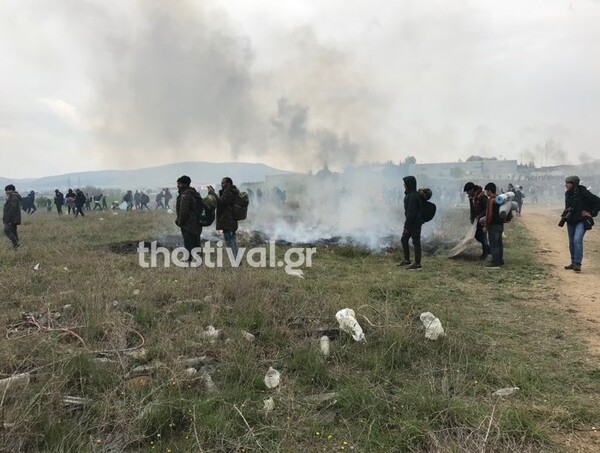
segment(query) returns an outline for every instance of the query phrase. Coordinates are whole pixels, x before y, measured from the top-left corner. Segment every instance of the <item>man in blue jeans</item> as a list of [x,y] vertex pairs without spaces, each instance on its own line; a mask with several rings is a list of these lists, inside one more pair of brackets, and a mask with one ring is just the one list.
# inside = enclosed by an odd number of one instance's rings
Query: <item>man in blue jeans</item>
[[500,205],[495,202],[497,186],[490,182],[484,188],[488,197],[485,220],[485,223],[483,231],[488,234],[488,238],[492,259],[491,263],[487,265],[487,267],[494,268],[498,268],[504,265],[503,254],[503,243],[502,239],[504,226],[504,220],[500,217],[499,212]]
[[567,226],[569,241],[569,247],[571,258],[571,263],[565,267],[565,269],[580,272],[583,258],[583,238],[587,230],[591,229],[594,223],[592,217],[596,217],[600,209],[600,198],[592,193],[584,186],[580,184],[580,179],[577,175],[569,176],[565,179],[565,210],[561,218],[566,222]]

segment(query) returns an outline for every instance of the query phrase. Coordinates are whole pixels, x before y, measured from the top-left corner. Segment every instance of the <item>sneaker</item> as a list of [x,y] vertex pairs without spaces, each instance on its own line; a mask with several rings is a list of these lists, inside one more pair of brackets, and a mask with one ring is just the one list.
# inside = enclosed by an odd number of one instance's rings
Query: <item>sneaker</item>
[[396,265],[399,266],[406,266],[411,265],[411,261],[403,260],[401,262]]
[[413,270],[421,270],[422,268],[423,267],[419,264],[415,263],[408,266],[407,269],[412,271]]
[[576,265],[578,264],[574,265],[573,266],[573,270],[576,272],[581,272],[581,265]]
[[564,266],[564,269],[568,270],[572,270],[574,269],[574,265],[572,264],[568,264],[570,265]]

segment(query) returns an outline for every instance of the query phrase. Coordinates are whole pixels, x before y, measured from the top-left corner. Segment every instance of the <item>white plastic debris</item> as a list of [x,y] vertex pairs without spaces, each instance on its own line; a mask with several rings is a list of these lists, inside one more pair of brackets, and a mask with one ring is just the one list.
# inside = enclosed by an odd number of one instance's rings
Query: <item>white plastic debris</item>
[[444,336],[445,334],[440,320],[431,313],[429,312],[425,312],[420,315],[420,319],[423,324],[425,328],[425,337],[430,340],[436,340],[440,336]]
[[269,398],[264,400],[264,404],[263,409],[264,410],[266,415],[267,415],[272,411],[274,410],[275,406],[275,405],[274,401],[272,397]]
[[325,357],[329,356],[330,352],[330,340],[328,336],[322,336],[320,339],[320,349],[322,353]]
[[365,337],[362,329],[355,317],[355,313],[351,308],[346,308],[341,310],[336,313],[336,318],[339,323],[340,329],[352,335],[353,339],[356,341],[365,341]]
[[246,331],[243,331],[242,329],[242,334],[245,340],[249,342],[254,342],[255,340],[255,335],[252,334]]
[[19,388],[23,388],[30,384],[31,377],[30,373],[23,373],[21,374],[17,374],[4,379],[0,379],[0,395],[5,392],[8,392],[9,389]]
[[68,267],[64,267],[63,270],[68,272],[69,271]]
[[73,307],[72,306],[71,304],[67,304],[63,306],[63,310],[69,310]]
[[503,397],[510,396],[514,394],[521,389],[518,387],[506,387],[508,388],[497,389],[499,390],[495,391],[493,395]]
[[186,375],[191,376],[193,376],[197,374],[197,369],[193,367],[190,367],[185,370]]
[[173,210],[169,208],[167,211],[168,214],[174,214],[174,211]]
[[265,376],[264,381],[265,384],[267,388],[272,389],[278,387],[280,383],[280,372],[275,369],[271,367],[270,367]]
[[209,340],[214,341],[218,338],[220,334],[220,330],[213,328],[215,327],[211,325],[210,324],[202,334],[202,337]]
[[133,292],[133,295],[138,295],[140,294],[140,290],[139,289],[135,289]]
[[304,279],[303,272],[301,269],[285,269],[285,271],[288,275],[293,276],[295,276]]
[[36,271],[38,271],[40,266],[40,263],[37,263],[34,267],[33,269]]
[[212,379],[212,377],[207,373],[202,374],[202,379],[205,385],[206,389],[208,393],[216,393],[218,392],[218,388]]

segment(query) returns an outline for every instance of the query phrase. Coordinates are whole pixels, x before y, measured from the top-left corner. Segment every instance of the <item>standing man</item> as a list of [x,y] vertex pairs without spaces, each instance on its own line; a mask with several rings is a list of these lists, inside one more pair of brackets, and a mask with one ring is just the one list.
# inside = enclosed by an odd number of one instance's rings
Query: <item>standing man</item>
[[580,178],[574,175],[565,178],[565,210],[563,213],[561,221],[566,221],[569,241],[569,247],[571,258],[571,263],[564,268],[576,272],[580,272],[583,258],[583,238],[587,230],[591,229],[594,224],[592,217],[596,217],[600,209],[600,198],[592,193],[584,186],[580,185]]
[[482,220],[485,216],[486,212],[488,199],[484,192],[482,187],[471,182],[465,184],[463,191],[468,195],[470,210],[470,220],[471,224],[475,221],[477,221],[477,226],[476,228],[475,239],[482,244],[482,253],[479,258],[484,261],[490,253],[490,247],[488,243],[487,236],[483,230],[484,226]]
[[[401,266],[406,265],[408,270],[419,270],[422,268],[421,263],[421,229],[423,222],[421,215],[421,210],[422,204],[421,197],[417,191],[417,182],[415,176],[407,176],[403,178],[405,190],[404,202],[405,216],[405,221],[401,241],[404,257],[403,261],[400,264]],[[415,257],[415,262],[411,264],[410,256],[409,241],[412,237]]]
[[198,216],[202,198],[195,188],[190,187],[191,177],[184,175],[177,179],[178,196],[176,200],[176,218],[175,223],[181,230],[184,242],[184,247],[189,253],[188,261],[192,262],[192,249],[200,247],[200,241],[202,229],[198,221]]
[[503,243],[502,239],[504,226],[504,222],[501,218],[499,212],[500,205],[495,202],[497,188],[495,184],[491,182],[485,185],[486,194],[488,198],[483,232],[488,234],[488,239],[492,257],[492,262],[486,266],[490,268],[498,268],[504,265],[503,254]]
[[216,230],[222,230],[226,244],[232,251],[234,258],[237,258],[238,250],[236,239],[236,232],[238,228],[238,223],[233,214],[233,207],[239,194],[239,191],[230,177],[223,177],[221,183],[221,189],[217,197],[213,186],[208,186],[208,193],[216,197],[217,203]]
[[5,187],[5,201],[3,214],[4,234],[11,240],[14,251],[20,246],[17,230],[17,226],[21,223],[21,196],[16,190],[14,185],[10,184]]

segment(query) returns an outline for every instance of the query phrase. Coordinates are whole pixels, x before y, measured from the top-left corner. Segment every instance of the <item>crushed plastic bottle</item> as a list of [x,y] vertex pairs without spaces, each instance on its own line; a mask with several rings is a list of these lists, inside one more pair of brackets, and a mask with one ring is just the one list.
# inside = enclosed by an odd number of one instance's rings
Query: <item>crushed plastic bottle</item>
[[353,339],[356,341],[365,341],[365,336],[361,327],[356,319],[355,314],[353,310],[349,308],[345,308],[337,312],[335,316],[339,323],[340,329],[352,335]]
[[264,381],[265,384],[267,388],[272,389],[278,387],[280,383],[280,372],[275,369],[271,367],[270,367],[265,376]]
[[429,312],[425,312],[420,315],[420,319],[423,324],[425,328],[425,337],[430,340],[436,340],[440,336],[444,336],[445,333],[440,320],[431,313]]
[[496,390],[493,395],[503,397],[510,396],[514,394],[521,389],[518,387],[506,387],[508,388],[504,388]]

